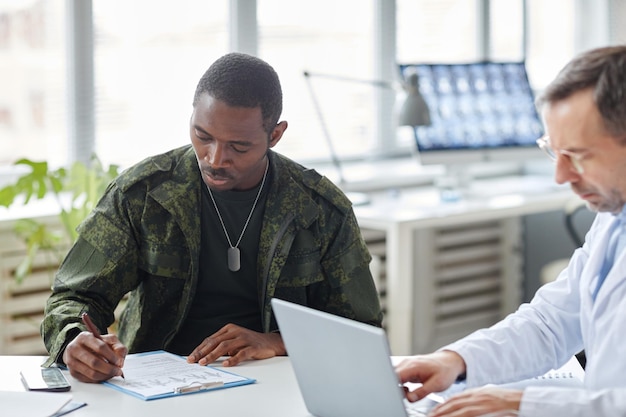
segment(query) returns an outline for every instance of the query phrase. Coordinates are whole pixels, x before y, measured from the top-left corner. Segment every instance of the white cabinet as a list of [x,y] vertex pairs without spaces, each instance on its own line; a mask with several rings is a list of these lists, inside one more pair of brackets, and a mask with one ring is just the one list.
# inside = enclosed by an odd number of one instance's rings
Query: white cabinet
[[[487,181],[474,183],[485,191],[467,197],[455,202],[441,202],[438,191],[431,187],[410,188],[371,194],[371,204],[355,206],[355,214],[374,258],[372,268],[383,302],[385,313],[384,325],[388,334],[392,355],[406,355],[429,352],[474,330],[494,323],[517,308],[522,301],[523,249],[522,217],[530,214],[561,210],[572,196],[571,190],[563,187],[549,188],[534,187],[521,191],[519,187],[495,188]],[[545,184],[552,184],[552,178],[545,178]],[[516,178],[510,178],[507,183],[515,184]],[[519,182],[525,183],[524,177],[520,177]]]
[[[414,253],[411,260],[414,269],[412,303],[410,353],[428,353],[475,330],[493,324],[517,308],[521,300],[522,276],[522,242],[519,217],[496,220],[456,225],[417,229],[412,234]],[[374,258],[372,270],[381,298],[385,314],[389,309],[389,304],[394,302],[388,298],[386,250],[384,234],[364,228],[363,235]],[[386,319],[383,325],[389,329],[395,324]]]

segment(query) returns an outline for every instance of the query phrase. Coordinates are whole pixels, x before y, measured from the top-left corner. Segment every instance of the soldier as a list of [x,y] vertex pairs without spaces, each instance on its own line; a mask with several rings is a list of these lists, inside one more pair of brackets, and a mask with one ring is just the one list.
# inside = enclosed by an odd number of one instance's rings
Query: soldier
[[[65,363],[74,377],[85,382],[99,382],[121,374],[125,354],[162,349],[188,357],[188,362],[210,363],[225,355],[224,366],[232,366],[246,360],[267,358],[287,354],[268,301],[274,296],[378,326],[382,319],[378,297],[369,268],[370,255],[363,241],[349,199],[329,180],[272,150],[286,131],[287,121],[278,121],[282,111],[282,92],[277,74],[268,63],[246,54],[230,53],[217,60],[200,79],[194,96],[190,127],[191,144],[150,158],[126,170],[112,182],[95,209],[79,227],[79,237],[57,272],[40,331],[51,356],[46,364]],[[81,323],[81,314],[86,311],[102,332],[114,323],[114,310],[126,293],[130,296],[120,319],[117,335],[107,334],[98,339]]]

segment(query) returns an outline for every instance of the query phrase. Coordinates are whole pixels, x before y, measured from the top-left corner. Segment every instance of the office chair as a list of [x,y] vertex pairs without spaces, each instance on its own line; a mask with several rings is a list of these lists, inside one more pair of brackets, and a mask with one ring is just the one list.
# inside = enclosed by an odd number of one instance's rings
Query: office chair
[[[590,211],[587,208],[584,201],[576,197],[567,201],[564,207],[564,224],[568,235],[576,248],[580,247],[584,242],[584,237],[591,224],[589,221],[582,221],[589,218]],[[561,258],[548,263],[541,270],[541,283],[544,284],[554,280],[558,275],[567,265],[570,258]]]
[[[569,236],[576,248],[580,247],[584,242],[584,237],[590,226],[589,222],[582,222],[582,218],[585,213],[587,216],[591,213],[587,208],[583,200],[576,197],[569,200],[564,207],[565,219],[564,217],[565,228]],[[545,284],[555,279],[562,270],[566,267],[569,262],[569,258],[565,258],[555,260],[545,265],[541,270],[541,283]],[[586,356],[584,350],[575,355],[584,370],[586,363]]]

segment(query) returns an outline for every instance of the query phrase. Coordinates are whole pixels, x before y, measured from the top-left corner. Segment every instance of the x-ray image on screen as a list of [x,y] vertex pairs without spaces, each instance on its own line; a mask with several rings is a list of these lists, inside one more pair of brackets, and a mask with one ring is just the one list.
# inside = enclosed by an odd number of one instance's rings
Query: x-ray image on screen
[[[523,157],[523,149],[532,149],[535,153],[536,141],[544,132],[534,104],[534,97],[523,62],[480,62],[457,64],[400,64],[401,76],[405,79],[415,72],[419,78],[419,88],[430,109],[432,123],[428,126],[415,127],[415,139],[420,158],[427,163],[446,163],[446,157],[451,156],[450,152],[454,152],[459,162],[488,161],[495,157],[495,150],[508,150],[507,157]],[[429,161],[431,155],[436,156],[436,160]],[[522,153],[510,151],[519,149]]]

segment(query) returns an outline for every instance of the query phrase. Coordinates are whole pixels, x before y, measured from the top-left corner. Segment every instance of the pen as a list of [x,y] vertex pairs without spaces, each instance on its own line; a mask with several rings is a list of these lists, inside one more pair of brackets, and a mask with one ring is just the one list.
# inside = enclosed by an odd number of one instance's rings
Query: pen
[[[83,322],[87,327],[89,331],[90,332],[97,338],[101,340],[103,340],[103,339],[98,329],[93,322],[89,316],[87,312],[83,312],[81,316],[81,318]],[[122,370],[122,375],[120,376],[124,379],[125,379],[124,375]]]

